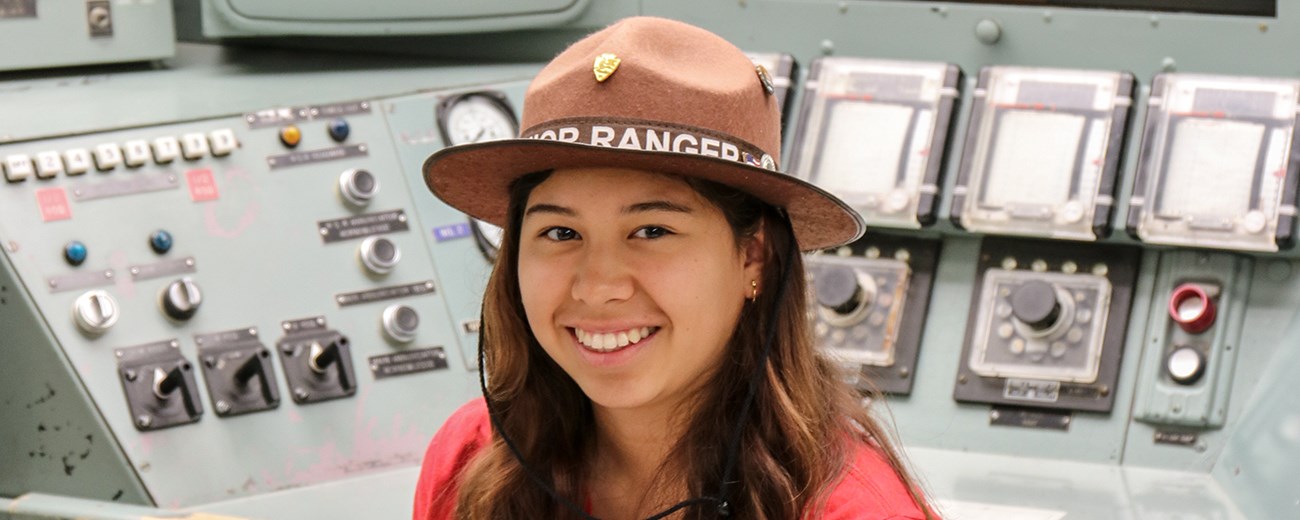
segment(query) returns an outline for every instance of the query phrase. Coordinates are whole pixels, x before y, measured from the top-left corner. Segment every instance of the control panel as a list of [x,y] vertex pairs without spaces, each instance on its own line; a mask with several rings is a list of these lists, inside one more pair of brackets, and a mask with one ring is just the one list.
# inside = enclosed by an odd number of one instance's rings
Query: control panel
[[[435,228],[466,225],[465,218],[426,221],[432,200],[421,185],[416,193],[376,100],[255,110],[239,116],[0,145],[4,179],[0,187],[0,234],[4,248],[8,298],[34,306],[49,331],[48,343],[23,344],[22,349],[60,349],[104,422],[85,431],[100,443],[115,437],[125,462],[148,500],[175,508],[273,492],[416,464],[443,417],[477,393],[466,374],[462,322],[478,313],[450,313],[446,288],[431,249]],[[75,455],[66,462],[73,480],[103,478],[103,471],[82,467]],[[23,430],[52,426],[51,418],[22,413]],[[37,457],[19,459],[25,467],[58,462]],[[202,481],[176,477],[202,467]],[[31,327],[34,322],[6,321],[4,327]],[[435,100],[430,97],[422,108],[432,115]],[[486,265],[478,253],[467,260]]]
[[108,63],[135,62],[166,59],[174,55],[176,46],[172,2],[164,1],[125,2],[113,0],[82,0],[53,2],[33,0],[4,0],[0,5],[0,48],[11,50],[0,54],[0,71],[10,71]]

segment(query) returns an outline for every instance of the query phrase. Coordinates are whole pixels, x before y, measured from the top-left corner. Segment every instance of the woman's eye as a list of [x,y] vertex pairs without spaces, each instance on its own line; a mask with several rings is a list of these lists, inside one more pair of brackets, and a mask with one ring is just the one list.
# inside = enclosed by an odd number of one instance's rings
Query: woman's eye
[[555,241],[566,241],[578,238],[578,234],[573,230],[569,228],[559,227],[553,227],[548,229],[544,232],[544,236]]
[[647,226],[639,229],[633,234],[634,237],[639,238],[651,239],[660,238],[664,236],[672,234],[670,231],[662,227],[656,226]]

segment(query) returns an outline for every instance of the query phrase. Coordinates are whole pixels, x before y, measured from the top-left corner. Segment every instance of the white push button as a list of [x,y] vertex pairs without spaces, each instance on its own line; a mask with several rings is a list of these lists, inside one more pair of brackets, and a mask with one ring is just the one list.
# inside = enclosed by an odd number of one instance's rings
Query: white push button
[[147,141],[143,140],[135,140],[124,143],[124,161],[127,166],[132,167],[140,167],[147,163],[151,157],[151,150]]
[[201,133],[184,134],[181,138],[181,143],[182,153],[185,159],[192,160],[200,159],[209,153],[209,147],[207,139],[205,135]]
[[1199,351],[1191,347],[1180,347],[1168,357],[1166,369],[1170,377],[1177,383],[1184,385],[1190,385],[1196,383],[1204,373],[1205,367],[1205,358]]
[[23,181],[34,174],[33,164],[29,155],[22,154],[7,156],[5,160],[5,178],[10,182],[18,182]]
[[71,149],[64,152],[64,156],[66,171],[67,175],[78,175],[83,174],[90,169],[92,160],[89,150],[82,148]]
[[238,146],[233,130],[227,128],[218,130],[211,132],[209,136],[211,141],[211,153],[215,156],[223,156],[228,155],[234,151]]
[[122,164],[123,160],[123,156],[121,150],[116,143],[96,145],[94,156],[97,169],[105,171],[111,170]]
[[36,154],[36,175],[41,178],[53,178],[64,172],[64,166],[63,161],[60,155],[57,151],[47,151]]
[[157,138],[153,142],[153,146],[154,158],[157,163],[162,164],[170,163],[179,157],[181,153],[179,141],[174,136],[165,136]]

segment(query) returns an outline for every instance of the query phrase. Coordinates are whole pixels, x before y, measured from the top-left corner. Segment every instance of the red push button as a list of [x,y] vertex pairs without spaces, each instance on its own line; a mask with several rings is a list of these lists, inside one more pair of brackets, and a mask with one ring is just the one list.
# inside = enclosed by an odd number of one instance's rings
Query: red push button
[[1201,333],[1213,325],[1216,315],[1215,305],[1205,290],[1201,285],[1193,283],[1184,283],[1173,290],[1169,302],[1169,312],[1172,319],[1184,330],[1189,333],[1196,334]]

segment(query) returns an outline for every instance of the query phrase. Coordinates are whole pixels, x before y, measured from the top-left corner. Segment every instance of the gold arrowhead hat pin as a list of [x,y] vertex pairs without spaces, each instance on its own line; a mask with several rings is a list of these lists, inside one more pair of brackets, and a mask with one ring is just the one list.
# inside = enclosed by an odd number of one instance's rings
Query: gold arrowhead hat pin
[[598,56],[595,60],[593,66],[593,71],[597,82],[604,82],[616,71],[621,61],[615,54],[609,53],[605,53]]

